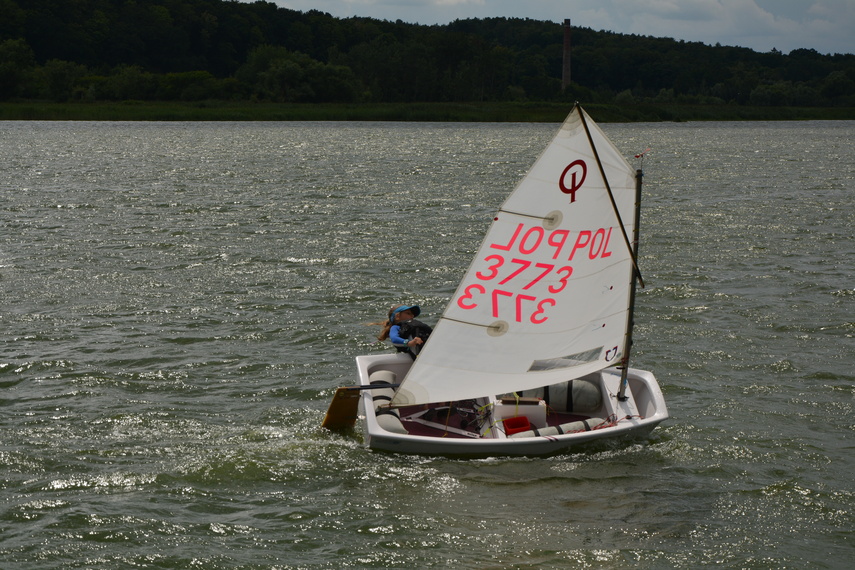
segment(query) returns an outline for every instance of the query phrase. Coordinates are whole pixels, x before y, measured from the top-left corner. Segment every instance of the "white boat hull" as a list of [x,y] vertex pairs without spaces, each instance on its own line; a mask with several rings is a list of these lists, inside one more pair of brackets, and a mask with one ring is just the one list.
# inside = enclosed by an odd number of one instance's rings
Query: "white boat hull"
[[[545,423],[546,404],[524,406],[504,404],[496,395],[487,395],[467,405],[479,411],[479,426],[462,429],[456,424],[464,424],[447,404],[440,409],[445,418],[432,421],[424,421],[428,411],[403,411],[400,421],[385,419],[378,421],[374,390],[364,389],[359,408],[366,444],[371,449],[398,453],[455,456],[539,456],[565,452],[582,444],[600,440],[615,440],[644,437],[669,416],[665,402],[655,377],[649,372],[630,368],[628,374],[629,386],[625,400],[618,400],[620,370],[607,369],[584,377],[598,385],[603,398],[599,408],[583,415],[603,424],[590,429],[570,430],[566,433],[558,433],[553,429],[542,429],[554,424],[559,414],[549,412],[551,423]],[[400,382],[412,364],[412,359],[404,353],[357,356],[360,386],[369,386],[373,375],[379,371],[391,371]],[[529,416],[532,427],[541,429],[508,436],[502,422],[512,416]],[[578,426],[574,423],[562,426]]]

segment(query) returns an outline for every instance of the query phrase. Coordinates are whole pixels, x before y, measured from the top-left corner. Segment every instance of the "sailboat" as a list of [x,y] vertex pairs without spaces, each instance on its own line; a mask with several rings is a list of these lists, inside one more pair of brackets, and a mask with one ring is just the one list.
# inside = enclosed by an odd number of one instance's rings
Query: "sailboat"
[[471,264],[418,356],[400,352],[356,356],[359,385],[338,388],[322,425],[331,429],[353,428],[357,419],[362,420],[365,443],[370,449],[404,453],[453,456],[539,456],[563,452],[595,440],[644,437],[668,417],[665,401],[653,373],[629,367],[636,288],[643,283],[637,260],[642,172],[633,168],[577,102],[547,148],[498,211]]

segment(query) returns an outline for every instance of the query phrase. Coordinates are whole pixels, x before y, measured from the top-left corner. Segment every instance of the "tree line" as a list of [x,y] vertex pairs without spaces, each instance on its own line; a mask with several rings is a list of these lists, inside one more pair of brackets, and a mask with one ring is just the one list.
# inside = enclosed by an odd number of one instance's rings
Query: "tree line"
[[0,100],[107,101],[144,100],[177,101],[223,100],[277,102],[450,102],[582,100],[597,103],[655,102],[660,103],[822,107],[855,105],[855,54],[821,54],[811,49],[762,53],[744,48],[598,31],[576,26],[572,31],[572,83],[562,90],[563,25],[551,22],[510,18],[469,19],[429,26],[365,18],[335,18],[321,11],[298,12],[261,0],[251,3],[215,0],[0,0]]

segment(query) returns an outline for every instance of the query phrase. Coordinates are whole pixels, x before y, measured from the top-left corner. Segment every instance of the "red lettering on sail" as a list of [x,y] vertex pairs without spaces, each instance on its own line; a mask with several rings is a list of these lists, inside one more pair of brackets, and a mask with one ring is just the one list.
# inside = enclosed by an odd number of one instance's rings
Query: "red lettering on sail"
[[457,303],[460,308],[467,310],[474,309],[478,306],[477,302],[473,302],[467,303],[467,301],[474,301],[475,297],[473,291],[477,291],[482,294],[486,293],[486,288],[479,284],[473,284],[466,287],[463,295],[458,299]]
[[537,309],[531,316],[530,321],[534,324],[540,324],[545,323],[549,316],[543,316],[546,311],[544,305],[548,304],[554,307],[556,303],[555,299],[548,298],[544,299],[538,303]]
[[496,243],[490,245],[491,248],[498,249],[506,251],[510,251],[518,236],[524,225],[523,223],[519,223],[517,227],[508,244],[504,245],[494,244]]
[[603,258],[611,256],[612,252],[608,250],[609,241],[611,236],[612,228],[608,228],[608,231],[605,238],[602,250],[603,252],[600,257]]
[[498,270],[504,263],[504,259],[501,255],[496,254],[487,256],[484,260],[492,262],[488,269],[490,269],[490,273],[485,273],[480,271],[475,274],[479,279],[486,280],[490,280],[494,278],[498,275]]
[[[580,159],[574,161],[567,166],[562,173],[559,179],[559,187],[562,192],[570,195],[570,202],[572,203],[576,201],[575,193],[583,184],[585,180],[587,172],[587,168],[586,163]],[[570,185],[567,184],[568,174]]]
[[573,268],[569,266],[566,266],[559,269],[557,273],[562,276],[559,280],[559,286],[551,285],[548,287],[548,291],[554,294],[559,292],[563,290],[566,286],[570,276],[572,276]]
[[577,251],[578,250],[587,248],[587,255],[589,259],[605,258],[611,256],[612,252],[608,249],[612,228],[600,228],[595,231],[584,230],[580,232],[567,260],[572,261]]
[[529,255],[535,253],[543,245],[545,237],[545,243],[555,249],[551,259],[558,259],[565,245],[570,233],[569,230],[562,229],[553,231],[547,234],[545,230],[539,226],[534,226],[527,229],[520,239],[520,235],[525,227],[525,223],[519,223],[515,229],[512,235],[506,244],[492,243],[488,246],[492,249],[496,249],[504,251],[517,251],[524,255]]
[[[536,226],[531,228],[527,231],[520,244],[520,252],[526,255],[533,253],[538,249],[544,236],[544,229]],[[533,234],[534,236],[533,242],[529,239]]]
[[552,257],[553,260],[557,259],[569,235],[569,230],[556,230],[551,232],[546,242],[551,246],[555,248],[555,252]]
[[519,265],[518,269],[512,272],[505,278],[498,283],[501,285],[503,285],[510,281],[527,269],[531,266],[531,262],[527,260],[514,258],[510,261],[513,263]]
[[531,288],[550,273],[552,272],[555,266],[550,264],[536,263],[535,266],[543,271],[533,279],[525,286],[522,288],[526,290]]
[[[576,263],[570,265],[578,253],[577,264],[611,257],[610,242],[613,227],[605,227],[579,231],[571,248],[568,244],[571,231],[567,229],[547,230],[540,225],[529,225],[521,221],[513,229],[506,243],[490,243],[486,252],[473,276],[477,281],[466,286],[456,301],[457,307],[466,311],[478,309],[495,318],[511,321],[539,324],[547,321],[552,308],[557,307],[570,285]],[[584,168],[572,176],[566,171],[564,176],[578,186],[584,177]],[[565,264],[543,262],[550,259],[556,260],[567,255]]]
[[[591,241],[591,245],[588,254],[589,259],[595,259],[598,257],[607,257],[611,255],[611,252],[605,252],[608,243],[608,239],[606,235],[606,230],[603,228],[599,228],[595,233]],[[609,228],[609,235],[610,237],[611,228]]]
[[593,233],[589,231],[585,230],[580,232],[574,245],[568,258],[568,262],[572,260],[577,250],[581,248],[585,247],[589,245],[592,234]]

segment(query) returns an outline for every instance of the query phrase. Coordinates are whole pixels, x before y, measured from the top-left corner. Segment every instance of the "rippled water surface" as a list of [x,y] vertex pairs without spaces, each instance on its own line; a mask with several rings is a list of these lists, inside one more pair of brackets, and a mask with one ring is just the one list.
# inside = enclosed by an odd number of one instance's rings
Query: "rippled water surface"
[[358,435],[331,434],[318,427],[335,387],[354,381],[354,355],[389,349],[374,342],[371,326],[393,302],[419,302],[429,323],[442,310],[496,209],[554,133],[557,125],[340,123],[96,123],[0,122],[0,473],[0,568],[506,568],[589,567],[849,568],[855,537],[855,372],[855,123],[845,122],[602,125],[627,157],[651,147],[646,159],[640,266],[648,286],[639,294],[634,366],[655,371],[673,415],[648,440],[547,458],[466,460],[385,455],[366,451]]

